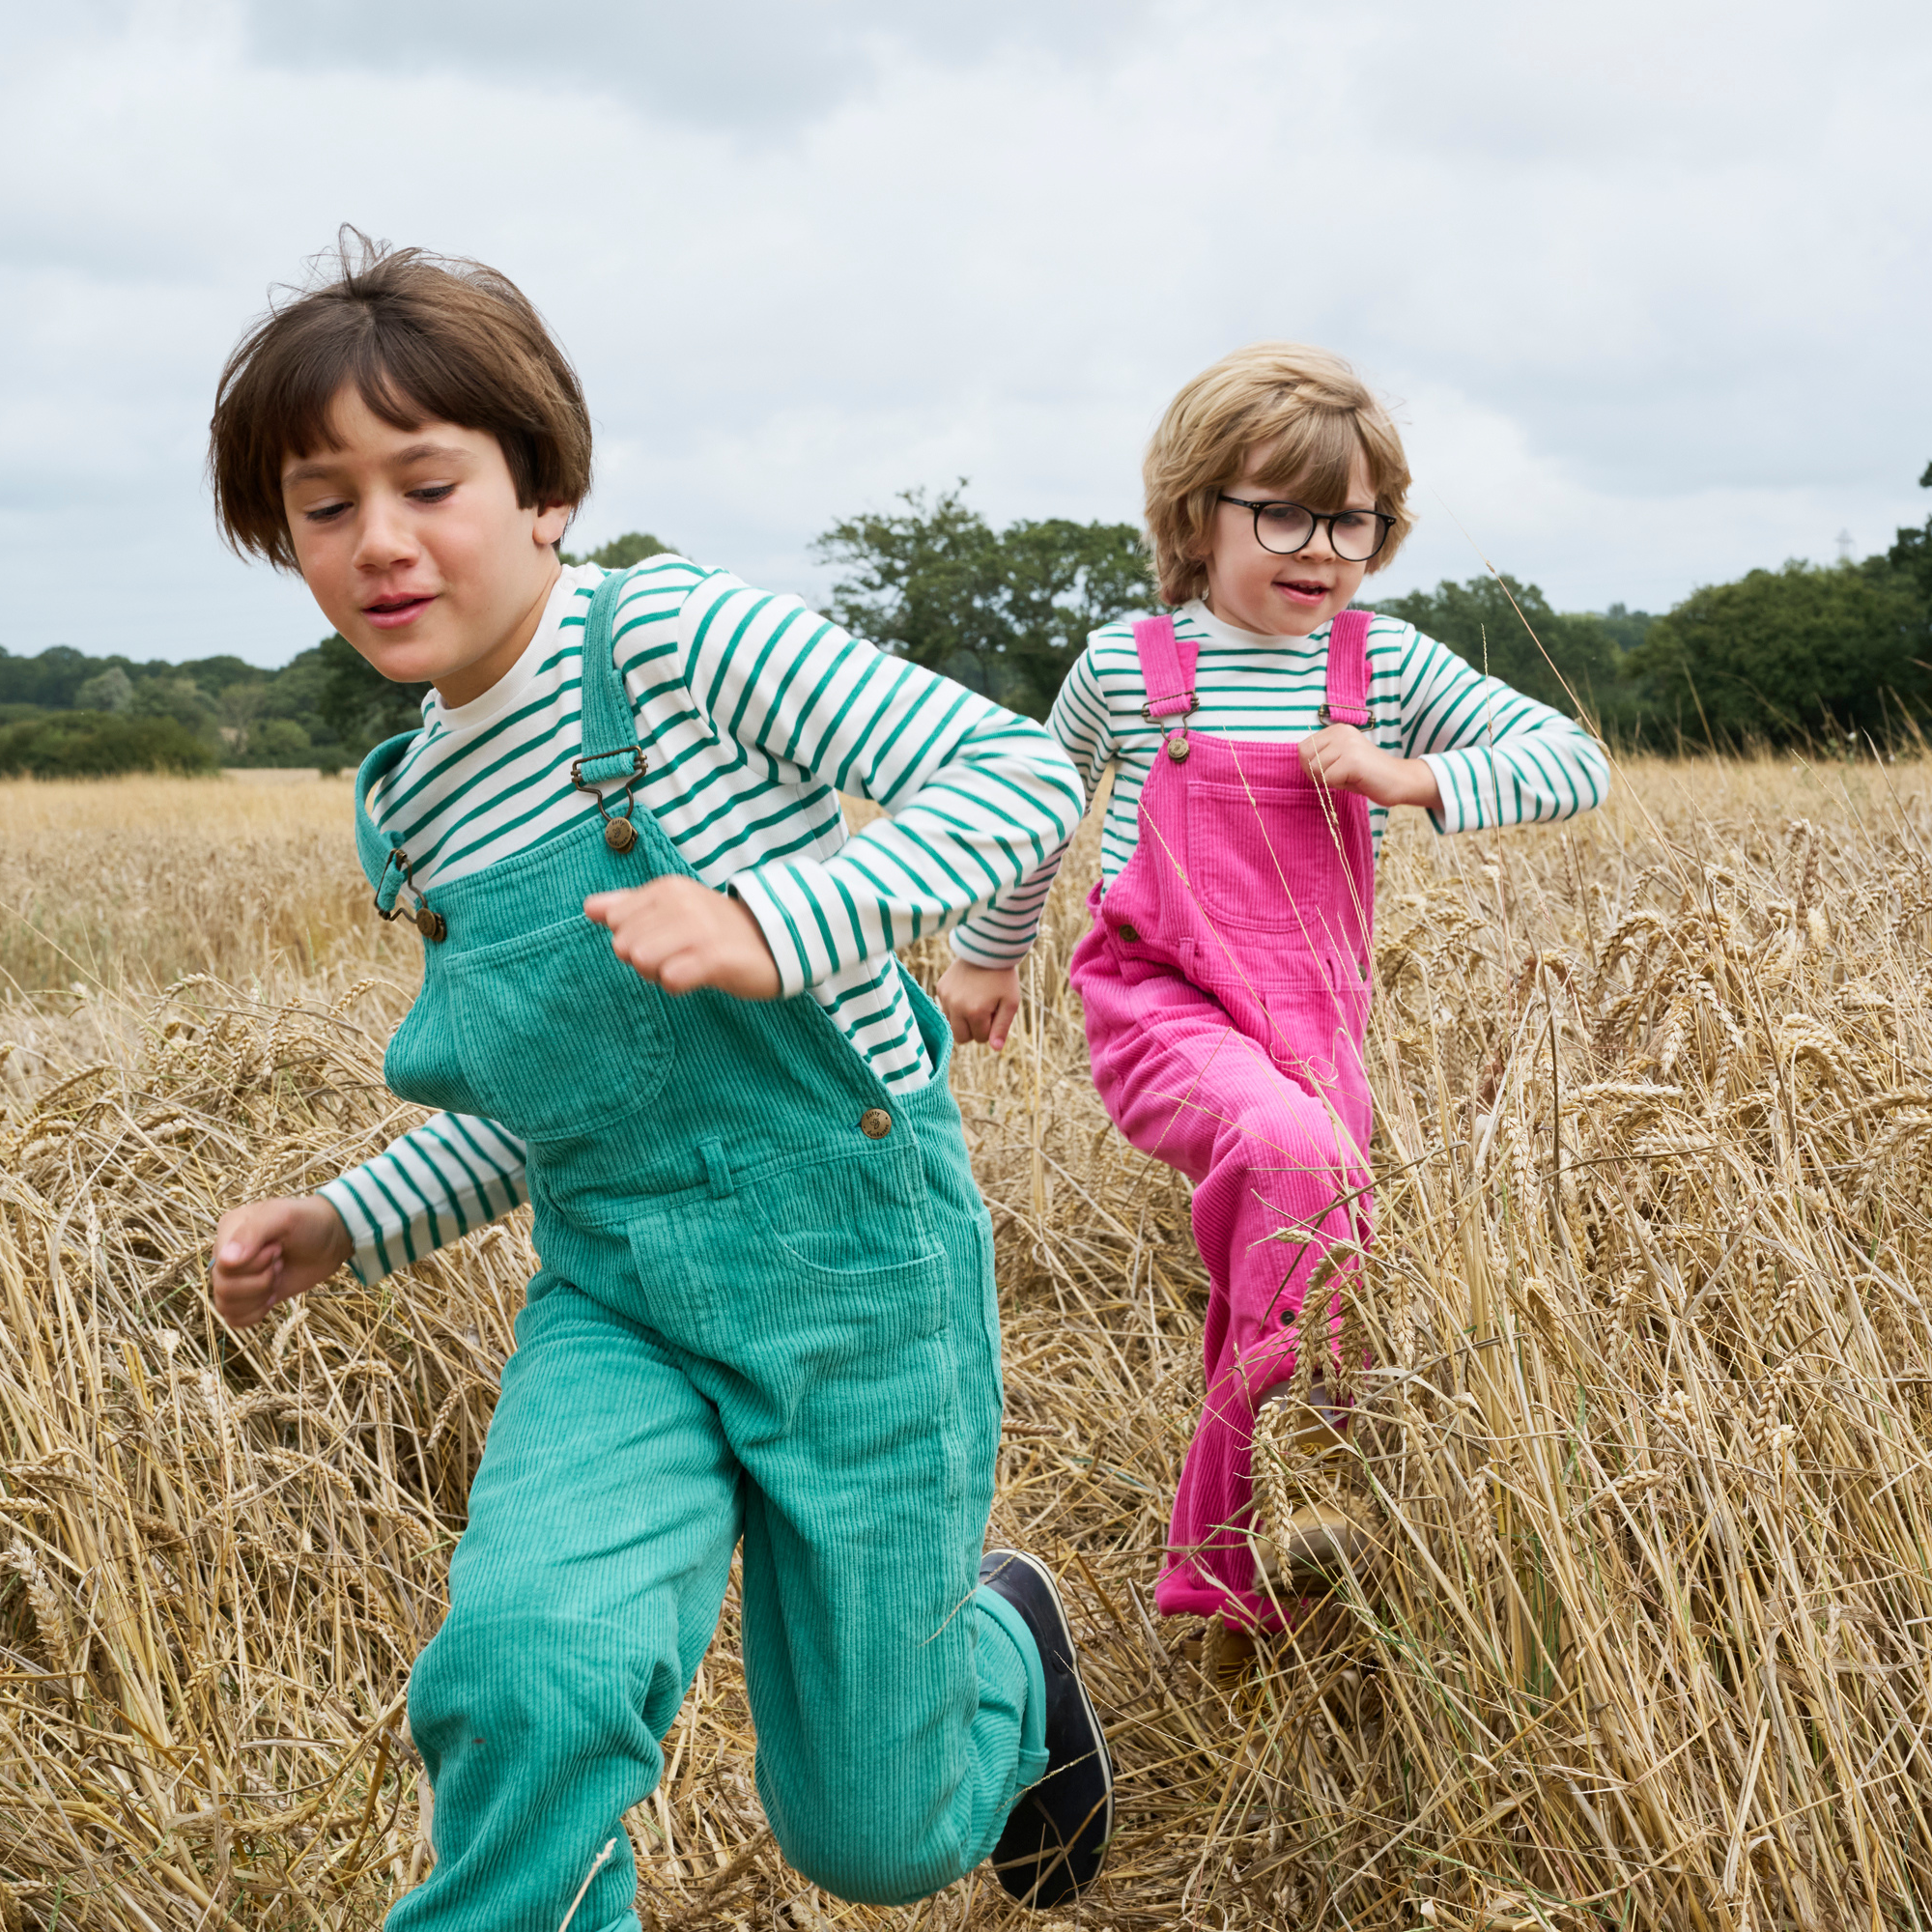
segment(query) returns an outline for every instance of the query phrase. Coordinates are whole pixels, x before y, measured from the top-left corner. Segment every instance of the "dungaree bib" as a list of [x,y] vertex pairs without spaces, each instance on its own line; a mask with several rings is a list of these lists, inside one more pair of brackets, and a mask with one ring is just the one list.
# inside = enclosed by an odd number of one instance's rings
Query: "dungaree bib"
[[[1151,720],[1176,720],[1140,797],[1138,847],[1110,889],[1093,891],[1094,923],[1072,956],[1097,1087],[1109,1114],[1129,1141],[1193,1180],[1192,1230],[1211,1282],[1205,1336],[1207,1401],[1183,1470],[1156,1603],[1164,1613],[1219,1614],[1242,1628],[1279,1623],[1272,1602],[1252,1590],[1250,1443],[1256,1399],[1293,1373],[1305,1285],[1334,1240],[1366,1243],[1370,1230],[1367,1157],[1373,1116],[1362,1048],[1371,991],[1374,863],[1368,802],[1320,785],[1302,768],[1296,745],[1243,743],[1188,730],[1197,649],[1163,617],[1134,626]],[[1367,725],[1367,613],[1347,611],[1332,620],[1323,721]]]
[[422,989],[386,1050],[385,1079],[404,1099],[496,1121],[525,1142],[538,1259],[450,1574],[451,1613],[412,1674],[409,1719],[435,1785],[437,1868],[391,1915],[390,1927],[554,1932],[606,1839],[619,1838],[573,1921],[583,1932],[637,1925],[621,1814],[656,1784],[663,1737],[711,1637],[742,1531],[745,1670],[757,1735],[756,1788],[791,1863],[844,1898],[900,1903],[950,1883],[987,1854],[1018,1788],[1042,1771],[1039,1662],[1015,1613],[976,1584],[1002,1413],[990,1231],[946,1079],[950,1033],[929,999],[907,980],[935,1074],[919,1092],[890,1094],[812,998],[752,1004],[710,990],[670,999],[623,963],[582,909],[586,895],[691,872],[650,812],[623,787],[647,756],[612,659],[611,623],[622,572],[598,588],[584,627],[581,780],[601,789],[601,814],[475,874],[412,895],[404,839],[379,834],[366,804],[410,739],[378,747],[357,776],[357,844],[384,911],[412,907],[426,942]]

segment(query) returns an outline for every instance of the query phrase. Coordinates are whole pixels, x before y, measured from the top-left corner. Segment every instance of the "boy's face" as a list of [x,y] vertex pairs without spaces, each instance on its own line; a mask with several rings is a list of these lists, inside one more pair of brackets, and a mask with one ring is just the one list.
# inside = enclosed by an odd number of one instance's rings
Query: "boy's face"
[[285,459],[282,470],[283,502],[301,575],[327,619],[384,677],[403,682],[432,681],[445,704],[465,704],[488,691],[515,663],[532,637],[560,566],[554,547],[567,525],[570,505],[521,506],[501,447],[491,434],[434,420],[400,430],[374,414],[352,384],[337,394],[330,412],[333,447]]
[[[1343,559],[1333,551],[1327,524],[1319,524],[1304,548],[1287,556],[1270,552],[1257,540],[1253,511],[1223,500],[1217,504],[1206,562],[1208,584],[1206,601],[1213,615],[1240,629],[1270,636],[1306,637],[1349,606],[1365,577],[1367,563]],[[1289,490],[1258,481],[1271,452],[1266,447],[1251,452],[1242,475],[1224,495],[1255,501],[1303,500]],[[1303,502],[1305,508],[1323,514],[1344,509],[1375,510],[1376,501],[1365,460],[1357,454],[1344,502]]]

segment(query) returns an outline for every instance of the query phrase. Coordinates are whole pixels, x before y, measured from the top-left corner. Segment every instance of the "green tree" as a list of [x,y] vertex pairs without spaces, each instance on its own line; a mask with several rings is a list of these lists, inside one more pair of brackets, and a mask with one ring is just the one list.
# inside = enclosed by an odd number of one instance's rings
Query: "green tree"
[[248,760],[251,739],[262,711],[266,693],[266,681],[258,678],[231,683],[219,695],[219,707],[223,734],[232,762],[242,763]]
[[[1927,614],[1932,616],[1932,518],[1928,518],[1923,527],[1900,528],[1886,559],[1897,570],[1916,582]],[[1918,482],[1920,488],[1932,489],[1932,464],[1928,466]],[[1932,650],[1920,650],[1919,657],[1932,657]]]
[[624,533],[599,549],[582,554],[560,552],[561,560],[567,567],[590,562],[608,570],[627,569],[652,555],[669,553],[672,548],[653,535],[634,531]]
[[1539,587],[1506,575],[1475,577],[1463,585],[1444,580],[1434,589],[1385,599],[1365,588],[1362,600],[1379,611],[1399,617],[1451,648],[1480,669],[1572,717],[1583,715],[1605,728],[1624,724],[1631,697],[1620,680],[1621,653],[1611,625],[1594,613],[1557,613]]
[[213,699],[193,679],[180,675],[145,676],[135,685],[130,711],[134,716],[170,718],[197,735],[213,739],[217,710]]
[[116,665],[87,679],[74,690],[72,701],[73,708],[110,713],[126,713],[131,708],[135,688],[125,670]]
[[332,634],[318,646],[322,677],[319,712],[332,738],[358,756],[362,751],[387,737],[416,728],[420,724],[422,700],[430,689],[429,683],[392,682],[382,675],[339,634]]
[[900,511],[866,514],[835,524],[811,546],[814,556],[846,572],[835,586],[827,612],[846,628],[1030,715],[1042,718],[1091,631],[1131,610],[1154,608],[1155,592],[1137,529],[1128,525],[1048,520],[1017,522],[999,533],[963,501],[963,481],[930,500],[920,489],[899,493]]
[[1683,738],[1727,750],[1754,740],[1782,743],[1819,732],[1851,731],[1886,737],[1909,715],[1923,715],[1929,691],[1924,649],[1926,602],[1913,574],[1884,556],[1821,568],[1796,559],[1777,571],[1754,570],[1738,582],[1699,589],[1654,622],[1628,668],[1646,682],[1653,704]]
[[32,704],[49,709],[71,709],[75,691],[88,678],[108,668],[69,645],[55,645],[32,658],[16,657],[0,646],[0,702]]
[[1642,611],[1632,611],[1619,601],[1610,605],[1605,612],[1597,613],[1619,651],[1626,653],[1634,651],[1643,643],[1651,626],[1656,620],[1652,614]]
[[249,750],[252,763],[279,767],[302,767],[314,762],[314,750],[309,732],[299,724],[289,717],[267,718],[257,725],[251,734]]

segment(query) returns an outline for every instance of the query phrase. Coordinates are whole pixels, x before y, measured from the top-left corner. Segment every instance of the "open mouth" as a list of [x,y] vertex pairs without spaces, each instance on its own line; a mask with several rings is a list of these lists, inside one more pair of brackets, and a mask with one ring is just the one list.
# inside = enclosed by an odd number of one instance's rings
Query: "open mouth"
[[363,608],[363,616],[377,628],[397,628],[410,622],[427,609],[433,600],[429,595],[410,595],[378,600]]
[[1321,603],[1329,593],[1329,585],[1317,580],[1293,580],[1289,581],[1277,581],[1275,587],[1296,601],[1308,603]]

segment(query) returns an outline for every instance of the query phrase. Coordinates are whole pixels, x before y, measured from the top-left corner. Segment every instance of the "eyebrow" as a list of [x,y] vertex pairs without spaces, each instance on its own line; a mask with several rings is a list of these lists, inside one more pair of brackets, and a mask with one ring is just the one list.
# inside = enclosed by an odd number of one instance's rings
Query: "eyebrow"
[[[417,462],[440,459],[457,461],[468,459],[469,452],[460,446],[424,441],[407,446],[391,460],[397,466],[407,466]],[[327,460],[313,460],[304,462],[286,471],[282,479],[284,487],[325,478],[332,473],[332,467]]]

